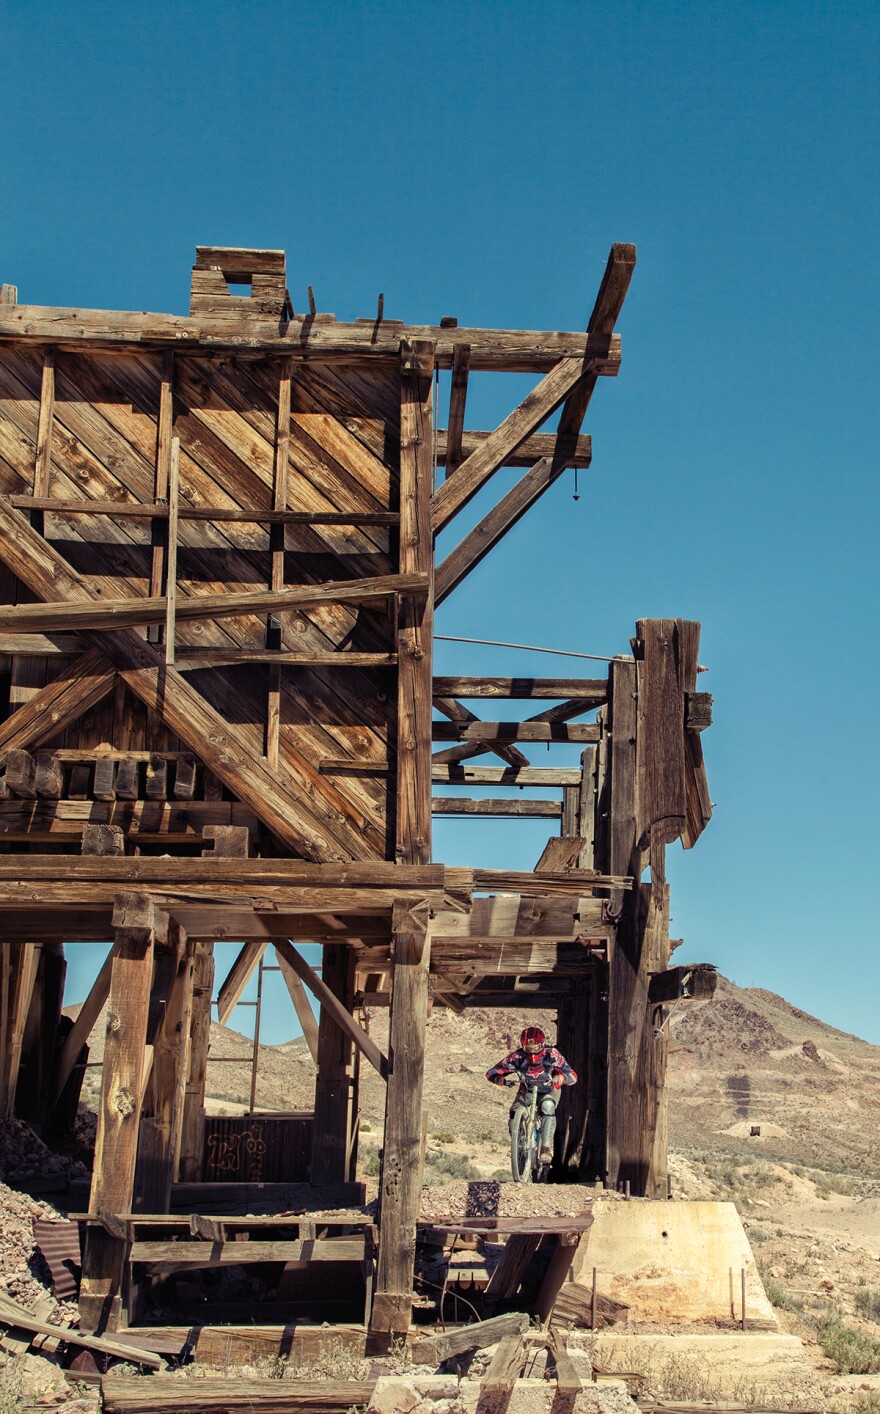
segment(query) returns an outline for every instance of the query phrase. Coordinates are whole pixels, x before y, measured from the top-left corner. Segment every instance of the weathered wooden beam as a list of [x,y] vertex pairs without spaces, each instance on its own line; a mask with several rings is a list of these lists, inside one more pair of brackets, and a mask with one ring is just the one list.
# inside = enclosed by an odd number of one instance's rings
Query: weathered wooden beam
[[579,768],[499,767],[472,766],[465,763],[438,763],[436,759],[437,754],[433,757],[432,780],[435,784],[486,784],[522,787],[552,787],[577,785],[582,777]]
[[600,371],[615,376],[620,365],[620,340],[615,336],[589,336],[575,332],[499,330],[402,324],[392,321],[347,324],[295,317],[279,331],[278,319],[250,318],[236,312],[230,319],[197,319],[158,313],[94,311],[20,304],[0,307],[0,340],[29,344],[49,343],[65,348],[130,346],[173,347],[190,355],[227,348],[233,351],[255,350],[270,354],[289,354],[294,362],[363,356],[387,359],[396,358],[401,340],[435,342],[437,367],[451,368],[456,344],[467,343],[471,350],[471,371],[545,372],[564,359],[596,359]]
[[217,1002],[217,1017],[220,1023],[225,1025],[229,1019],[261,959],[268,945],[268,940],[245,943],[236,957],[218,993]]
[[[552,457],[558,449],[557,433],[536,433],[524,440],[508,458],[504,465],[511,467],[531,467],[543,457]],[[569,466],[589,467],[592,457],[592,438],[588,435],[580,435],[567,449]],[[462,458],[468,456],[492,436],[490,431],[476,431],[468,429],[463,431],[461,441]],[[437,432],[437,465],[446,464],[447,475],[451,475],[449,457],[450,429],[439,428]]]
[[31,1312],[4,1294],[0,1298],[0,1323],[13,1325],[34,1335],[42,1336],[119,1359],[154,1370],[162,1369],[163,1361],[158,1354],[138,1345],[110,1339],[55,1324],[43,1322],[33,1316]]
[[44,349],[34,475],[33,493],[34,497],[48,496],[50,482],[55,393],[55,349],[50,346]]
[[448,428],[444,443],[444,458],[447,476],[453,475],[463,460],[463,448],[462,443],[470,359],[470,347],[465,344],[457,344],[454,349],[453,356]]
[[377,1045],[355,1021],[351,1015],[321,978],[288,940],[278,938],[274,944],[277,955],[283,956],[293,970],[333,1018],[336,1024],[358,1048],[377,1072],[385,1079],[388,1074],[388,1060]]
[[99,650],[93,650],[80,657],[57,677],[11,714],[0,726],[0,759],[4,759],[10,749],[35,747],[59,733],[71,722],[75,720],[110,694],[116,681],[116,671]]
[[584,710],[599,706],[608,699],[608,679],[458,676],[435,676],[433,680],[433,695],[443,697],[509,699],[523,700],[536,699],[577,699],[589,704]]
[[[491,750],[509,765],[523,767],[528,765],[528,758],[513,745],[502,746],[464,746],[456,753],[447,753],[451,765],[453,756],[460,761]],[[480,721],[478,717],[454,698],[433,694],[433,706],[453,722],[462,723],[473,723]]]
[[[153,958],[156,943],[167,939],[168,921],[143,894],[120,895],[113,916],[115,942],[111,970],[109,1006],[90,1202],[92,1212],[129,1210],[133,1195],[144,1071]],[[80,1301],[80,1322],[93,1329],[117,1329],[122,1320],[120,1292],[126,1245],[96,1229],[89,1229],[85,1246]]]
[[[349,1031],[338,1024],[336,1012],[322,1003],[318,1028],[313,1136],[310,1181],[315,1185],[324,1186],[346,1181],[354,1176],[359,1082],[359,1053]],[[356,960],[352,950],[341,944],[324,944],[321,979],[346,1015],[350,1016],[354,1008]],[[285,958],[285,952],[276,950],[279,959]]]
[[422,1110],[430,954],[427,907],[412,908],[398,902],[393,910],[393,970],[389,1044],[392,1068],[387,1084],[383,1151],[380,1178],[381,1224],[376,1287],[370,1323],[372,1332],[388,1337],[408,1332],[412,1308],[416,1232],[422,1188],[424,1157],[421,1141]]
[[[243,1255],[241,1245],[235,1241],[214,1243],[203,1241],[182,1241],[178,1239],[169,1241],[138,1240],[133,1243],[130,1256],[131,1262],[141,1262],[167,1269],[206,1268],[241,1264]],[[268,1262],[299,1263],[317,1262],[362,1261],[366,1242],[362,1235],[345,1238],[249,1241],[246,1255],[249,1263]]]
[[[336,603],[365,603],[398,595],[418,598],[427,593],[429,581],[425,573],[404,573],[314,586],[293,586],[276,591],[266,590],[237,594],[199,595],[177,601],[176,617],[179,622],[205,618],[216,619],[252,614],[260,615]],[[51,631],[53,627],[95,632],[103,632],[166,622],[168,610],[168,598],[95,599],[92,605],[68,601],[0,607],[0,628],[14,633]]]
[[480,1383],[479,1408],[487,1414],[504,1414],[509,1405],[513,1391],[525,1361],[524,1334],[504,1336],[499,1343],[488,1368]]
[[632,888],[633,879],[628,876],[612,876],[589,869],[574,869],[562,872],[535,871],[531,872],[490,869],[470,869],[446,866],[447,887],[456,894],[460,891],[465,893],[482,892],[519,894],[524,897],[549,896],[556,894],[588,894],[598,889],[628,890]]
[[494,722],[478,721],[461,723],[432,721],[431,725],[432,739],[436,741],[455,741],[481,743],[496,742],[503,745],[514,741],[537,742],[570,742],[578,743],[599,741],[599,729],[595,724],[561,723],[533,721],[517,722]]
[[[75,656],[85,652],[85,646],[81,637],[75,634],[29,635],[13,635],[1,634],[0,639],[0,654],[22,656]],[[27,509],[32,497],[19,497],[23,509]]]
[[178,612],[177,574],[178,564],[180,473],[180,443],[178,437],[172,437],[168,493],[169,507],[167,530],[165,603],[165,662],[173,666],[175,659],[175,648],[176,624]]
[[[303,668],[326,667],[336,668],[393,667],[398,661],[396,653],[365,653],[342,651],[313,654],[270,650],[227,649],[214,647],[185,647],[179,649],[177,655],[178,666],[192,668],[200,666],[223,667],[237,667],[261,664]],[[358,762],[348,761],[349,766],[356,767]],[[322,761],[320,766],[325,767],[330,763]]]
[[[352,1409],[367,1409],[376,1386],[376,1380],[281,1380],[255,1377],[231,1380],[226,1376],[210,1376],[199,1379],[190,1393],[181,1394],[181,1380],[175,1375],[156,1375],[147,1381],[107,1374],[101,1384],[103,1407],[107,1414],[192,1414],[252,1414],[256,1408],[264,1414],[345,1414]],[[274,1353],[281,1354],[276,1340]],[[228,1336],[226,1349],[233,1337]]]
[[204,1153],[205,1110],[204,1105],[211,1020],[210,1013],[214,974],[213,942],[196,946],[194,956],[189,1048],[183,1098],[183,1109],[178,1160],[178,1172],[181,1182],[196,1181],[201,1178]]
[[[369,919],[387,920],[396,900],[414,902],[424,896],[415,890],[310,889],[278,889],[272,886],[257,889],[248,898],[234,883],[215,886],[199,885],[148,889],[156,905],[172,913],[191,936],[208,937],[216,927],[216,936],[238,940],[289,935],[292,923],[300,924],[298,936],[311,942],[322,939],[341,940],[362,934],[366,918],[368,934],[377,932],[377,926],[369,926]],[[121,886],[113,883],[3,881],[0,885],[0,914],[15,913],[37,906],[46,914],[46,937],[61,937],[71,917],[93,915],[97,925],[105,919]],[[428,894],[432,908],[446,910],[457,902],[445,894]],[[342,915],[339,926],[322,921],[326,915]],[[233,921],[233,926],[226,926],[227,914]],[[459,917],[457,910],[444,916]]]
[[[179,509],[179,520],[264,525],[327,526],[394,526],[399,524],[399,513],[386,511],[318,512],[181,505]],[[29,496],[11,495],[6,498],[9,505],[20,510],[47,510],[66,515],[104,515],[123,518],[167,520],[169,515],[168,501],[146,502],[106,500],[88,498],[70,499],[55,497],[34,498]],[[53,635],[45,652],[77,652],[83,645],[72,634],[69,650],[57,644],[64,644],[65,635]],[[151,594],[151,598],[161,593],[161,583]],[[10,641],[7,635],[0,639],[0,646]],[[1,649],[9,652],[20,651],[12,647]]]
[[35,781],[36,775],[36,762],[29,752],[20,748],[10,750],[7,755],[6,768],[6,787],[9,792],[23,799],[35,800],[37,794]]
[[556,976],[582,976],[593,967],[595,952],[581,942],[533,941],[529,939],[500,939],[482,937],[458,940],[438,939],[432,942],[432,962],[443,975],[459,983],[465,975],[473,977],[494,976],[509,977],[548,974]]
[[636,627],[635,654],[638,687],[636,749],[636,832],[643,849],[652,843],[667,844],[678,838],[686,826],[684,742],[685,692],[681,674],[677,623],[673,619],[638,620]]
[[57,1060],[54,1089],[56,1102],[64,1089],[80,1054],[90,1035],[110,994],[112,967],[115,948],[115,943],[105,959],[62,1047]]
[[[156,514],[153,518],[151,530],[151,559],[150,596],[160,597],[165,585],[169,511],[168,496],[171,472],[173,425],[173,400],[174,354],[172,349],[164,353],[159,399],[156,460],[154,476],[154,497]],[[148,642],[161,642],[162,629],[160,625],[151,625],[147,631]]]
[[703,1001],[711,999],[716,991],[718,976],[717,970],[713,965],[696,963],[668,968],[651,976],[648,991],[648,999],[651,1004],[681,1003],[688,1001]]
[[509,799],[486,799],[433,797],[432,802],[432,814],[439,815],[479,816],[493,818],[561,818],[563,806],[558,802]]
[[[273,510],[284,512],[287,508],[291,405],[291,359],[284,358],[281,365],[278,388],[273,469]],[[266,756],[271,769],[277,769],[279,762],[279,749],[281,718],[281,671],[278,663],[270,667],[266,736]],[[275,593],[283,589],[285,577],[285,534],[283,524],[274,524],[270,529],[271,572],[270,587]],[[277,636],[271,617],[267,621],[267,646],[279,648],[281,642],[275,642]]]
[[87,823],[83,828],[81,846],[81,854],[103,857],[117,857],[125,855],[125,835],[117,825]]
[[[147,838],[161,841],[173,835],[186,837],[190,840],[201,838],[203,828],[230,826],[234,828],[258,827],[257,817],[250,811],[228,801],[192,801],[187,803],[140,800],[95,801],[91,800],[0,800],[0,840],[57,842],[67,837],[79,837],[87,824],[115,827],[144,843]],[[247,822],[234,825],[230,822]]]
[[297,1016],[313,1062],[317,1065],[318,1057],[318,1024],[302,982],[282,953],[276,953],[279,967]]
[[5,983],[3,997],[0,1001],[5,1002],[6,1017],[3,1029],[4,1048],[0,1058],[0,1119],[9,1120],[14,1116],[16,1091],[22,1054],[22,1047],[40,959],[40,946],[4,942],[1,949],[7,956],[2,979]]
[[[444,888],[446,870],[442,864],[400,865],[384,861],[369,862],[353,861],[316,864],[306,860],[286,858],[236,859],[201,856],[185,857],[134,857],[121,861],[106,860],[99,864],[78,857],[34,854],[25,857],[0,855],[0,881],[31,880],[117,883],[117,887],[139,883],[146,885],[241,884],[243,897],[251,887],[284,886],[296,891],[317,889],[327,899],[326,890],[354,889],[353,898],[365,899],[362,890],[385,890],[385,897],[377,895],[379,911],[388,906],[395,890],[416,895],[431,893]],[[289,895],[295,908],[300,894]],[[334,896],[337,902],[347,895],[340,893]]]
[[593,367],[588,356],[586,360],[574,358],[562,359],[523,400],[486,441],[479,446],[438,489],[433,495],[431,514],[433,528],[436,534],[464,507],[526,437],[534,433]]
[[195,948],[173,922],[169,942],[174,947],[169,959],[170,984],[159,1014],[158,1025],[153,1038],[153,1058],[151,1080],[152,1101],[142,1123],[151,1132],[147,1153],[141,1157],[138,1190],[141,1205],[146,1211],[164,1213],[168,1209],[172,1186],[177,1176],[181,1148],[190,1054]]
[[435,348],[431,342],[400,342],[401,398],[400,508],[400,574],[424,579],[429,588],[425,599],[406,598],[399,601],[397,637],[398,675],[397,779],[395,857],[401,863],[428,863],[431,856],[431,785],[429,752],[426,745],[430,728],[433,645],[433,542],[430,518],[432,471],[432,385]]
[[685,692],[685,727],[687,731],[701,732],[712,725],[713,694],[706,692]]
[[424,1365],[437,1365],[453,1357],[490,1346],[509,1336],[522,1336],[529,1328],[529,1316],[523,1312],[514,1312],[456,1328],[444,1334],[420,1339],[414,1342],[411,1353],[414,1362]]
[[437,911],[432,922],[432,935],[437,939],[453,938],[526,937],[551,941],[582,937],[606,937],[611,927],[604,900],[585,897],[572,898],[561,895],[551,895],[541,898],[528,898],[509,894],[475,899],[470,913]]

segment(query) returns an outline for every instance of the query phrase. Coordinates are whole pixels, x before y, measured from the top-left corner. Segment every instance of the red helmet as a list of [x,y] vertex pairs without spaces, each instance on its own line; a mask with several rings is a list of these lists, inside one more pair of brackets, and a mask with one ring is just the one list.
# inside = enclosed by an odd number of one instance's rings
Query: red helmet
[[545,1043],[545,1034],[540,1028],[531,1026],[524,1029],[521,1035],[521,1046],[527,1053],[537,1055],[544,1049]]

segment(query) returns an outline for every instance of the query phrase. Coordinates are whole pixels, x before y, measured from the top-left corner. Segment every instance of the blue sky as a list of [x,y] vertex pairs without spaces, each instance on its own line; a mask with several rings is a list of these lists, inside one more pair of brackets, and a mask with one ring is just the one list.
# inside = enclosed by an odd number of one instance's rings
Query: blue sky
[[[185,311],[195,244],[285,247],[295,307],[312,283],[319,305],[344,319],[373,313],[382,290],[387,317],[507,327],[583,328],[612,241],[635,241],[639,262],[620,324],[625,355],[618,380],[602,380],[587,418],[595,453],[575,504],[569,475],[442,607],[437,631],[609,654],[625,650],[637,616],[689,616],[703,621],[702,687],[715,693],[715,724],[704,740],[716,817],[693,853],[672,849],[673,934],[687,940],[681,958],[713,961],[740,985],[767,987],[835,1025],[880,1043],[876,918],[878,657],[870,634],[877,607],[877,444],[878,14],[869,3],[495,3],[189,4],[7,4],[3,22],[1,275],[29,303]],[[532,867],[547,833],[525,824],[442,823],[435,834],[438,859]],[[437,671],[553,672],[553,659],[438,643]],[[529,387],[528,380],[482,374],[469,395],[469,425],[493,427]],[[287,1011],[271,1009],[280,1040],[290,1025]],[[85,986],[89,948],[72,967]]]

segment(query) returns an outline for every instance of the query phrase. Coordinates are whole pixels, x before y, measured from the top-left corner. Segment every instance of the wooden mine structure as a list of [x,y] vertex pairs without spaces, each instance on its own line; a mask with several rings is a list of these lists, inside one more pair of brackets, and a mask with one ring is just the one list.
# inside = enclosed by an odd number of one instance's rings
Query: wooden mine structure
[[[584,333],[404,325],[377,315],[354,323],[291,308],[283,252],[198,248],[188,317],[22,305],[8,285],[0,309],[0,640],[4,777],[0,789],[0,1106],[45,1126],[75,1108],[88,1034],[109,1002],[80,1306],[84,1327],[125,1328],[135,1296],[132,1263],[221,1264],[235,1243],[235,1214],[254,1213],[254,1188],[225,1186],[222,1223],[204,1216],[205,1082],[215,941],[236,939],[243,949],[220,991],[220,1016],[228,1015],[268,944],[273,945],[317,1066],[309,1181],[325,1209],[349,1203],[357,1152],[359,1065],[375,1066],[387,1086],[377,1251],[342,1222],[301,1223],[295,1240],[267,1245],[291,1263],[355,1255],[365,1271],[366,1319],[378,1336],[409,1328],[422,1167],[422,1070],[430,1005],[556,1008],[559,1044],[582,1075],[560,1106],[554,1177],[666,1194],[665,1007],[712,986],[706,970],[671,966],[664,847],[678,837],[690,848],[710,817],[699,733],[710,723],[711,698],[697,690],[699,624],[647,619],[601,678],[433,677],[433,612],[566,468],[588,466],[592,449],[580,426],[599,378],[617,375],[622,351],[615,328],[636,260],[633,246],[614,245]],[[445,867],[431,859],[432,813],[550,817],[559,827],[533,873]],[[527,372],[541,380],[493,432],[464,428],[469,371]],[[75,1022],[62,1020],[65,943],[105,938],[113,948]],[[435,565],[434,539],[502,466],[526,468],[511,490]],[[534,767],[516,744],[582,743],[579,767]],[[524,700],[520,723],[489,721],[462,701]],[[391,1003],[387,1056],[363,1026],[364,1005]],[[452,369],[447,427],[435,427],[434,370]],[[447,796],[444,786],[526,787],[503,801]],[[262,1220],[291,1205],[291,1187],[265,1187]],[[302,942],[324,944],[320,973],[298,951]],[[560,788],[559,801],[528,798],[534,786]],[[302,985],[321,1002],[316,1027]],[[538,430],[557,411],[556,431]]]

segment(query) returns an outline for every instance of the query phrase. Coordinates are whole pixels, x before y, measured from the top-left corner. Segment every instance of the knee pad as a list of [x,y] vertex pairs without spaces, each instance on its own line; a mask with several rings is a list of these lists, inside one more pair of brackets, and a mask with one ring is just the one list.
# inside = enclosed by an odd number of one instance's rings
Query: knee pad
[[555,1100],[549,1097],[545,1097],[541,1100],[540,1109],[541,1114],[547,1116],[555,1114],[556,1104]]

